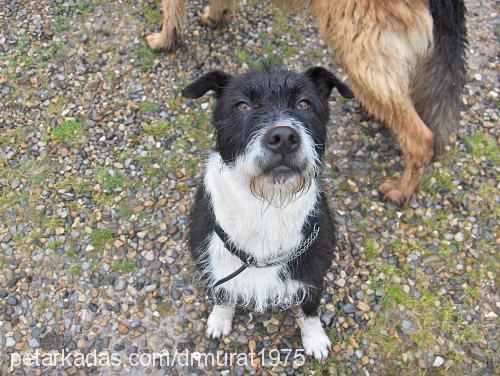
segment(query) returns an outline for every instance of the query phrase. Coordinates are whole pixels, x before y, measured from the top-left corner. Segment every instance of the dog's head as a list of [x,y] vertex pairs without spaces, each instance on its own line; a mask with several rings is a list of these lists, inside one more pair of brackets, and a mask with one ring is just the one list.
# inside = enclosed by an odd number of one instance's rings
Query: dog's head
[[335,86],[343,96],[352,97],[350,90],[331,73],[320,67],[312,68],[303,73],[290,72],[278,67],[265,66],[260,70],[252,71],[242,76],[232,76],[221,71],[212,71],[200,77],[183,90],[183,96],[190,98],[199,98],[210,90],[215,91],[216,103],[213,115],[213,124],[215,128],[216,148],[225,164],[236,171],[248,183],[251,190],[255,195],[270,202],[277,198],[283,203],[293,198],[298,192],[306,190],[322,165],[324,156],[326,137],[326,126],[329,119],[328,97]]

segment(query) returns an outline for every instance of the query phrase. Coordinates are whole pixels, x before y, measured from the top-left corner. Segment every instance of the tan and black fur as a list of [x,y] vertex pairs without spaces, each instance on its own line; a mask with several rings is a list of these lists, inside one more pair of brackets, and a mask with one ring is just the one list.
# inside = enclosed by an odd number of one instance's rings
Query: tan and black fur
[[[303,7],[311,10],[322,34],[336,57],[340,59],[348,72],[351,86],[357,98],[370,113],[387,124],[395,133],[403,151],[405,162],[404,172],[399,179],[385,181],[379,187],[380,192],[389,200],[399,202],[409,200],[422,182],[425,167],[438,152],[447,144],[458,123],[460,98],[465,79],[465,62],[464,53],[466,41],[465,20],[465,8],[463,0],[313,0],[297,1],[273,0],[283,7]],[[185,0],[162,0],[165,16],[162,32],[148,37],[149,44],[154,50],[174,48],[185,19]],[[213,25],[219,25],[229,21],[235,7],[234,0],[211,0],[201,19]]]

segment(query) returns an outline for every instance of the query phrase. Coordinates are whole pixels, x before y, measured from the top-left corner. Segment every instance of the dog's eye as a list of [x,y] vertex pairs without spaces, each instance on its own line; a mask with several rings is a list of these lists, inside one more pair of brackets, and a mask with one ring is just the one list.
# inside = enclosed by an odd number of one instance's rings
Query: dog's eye
[[247,103],[243,101],[241,101],[237,103],[235,107],[237,111],[242,112],[246,112],[251,110],[251,106]]
[[299,110],[304,111],[308,110],[311,106],[311,105],[310,101],[304,99],[304,100],[299,101],[296,107]]

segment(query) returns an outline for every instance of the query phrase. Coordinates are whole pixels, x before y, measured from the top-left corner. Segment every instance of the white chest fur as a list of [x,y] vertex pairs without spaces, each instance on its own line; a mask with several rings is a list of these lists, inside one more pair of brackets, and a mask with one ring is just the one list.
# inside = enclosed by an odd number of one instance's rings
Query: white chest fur
[[[237,246],[259,260],[291,250],[302,241],[302,227],[308,215],[312,214],[317,198],[317,188],[314,182],[308,191],[284,207],[276,208],[254,197],[250,192],[248,178],[241,174],[237,170],[224,165],[217,153],[212,153],[209,158],[205,178],[206,189],[210,196],[217,220]],[[268,305],[276,305],[285,306],[296,301],[298,294],[304,287],[301,283],[286,276],[286,271],[281,265],[267,268],[248,268],[236,277],[226,282],[222,286],[229,294],[231,300],[237,300],[245,304],[253,302],[257,311],[265,310]],[[238,269],[242,262],[235,256],[229,253],[217,235],[213,233],[204,259],[207,264],[206,277],[213,283]],[[280,274],[285,274],[285,279],[280,278]]]

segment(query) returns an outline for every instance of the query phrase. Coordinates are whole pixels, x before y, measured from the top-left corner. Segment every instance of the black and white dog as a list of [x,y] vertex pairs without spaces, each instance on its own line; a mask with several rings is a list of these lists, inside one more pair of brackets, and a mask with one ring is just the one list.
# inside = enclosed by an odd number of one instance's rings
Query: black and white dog
[[293,304],[300,304],[303,312],[300,322],[303,346],[307,354],[323,360],[329,353],[330,341],[322,327],[318,314],[324,276],[331,263],[335,241],[335,229],[322,188],[322,171],[329,116],[328,99],[335,86],[343,96],[352,97],[350,90],[331,73],[320,67],[312,68],[301,74],[266,65],[260,70],[236,77],[220,71],[213,71],[202,76],[184,89],[183,96],[190,98],[199,98],[211,89],[215,92],[216,100],[212,121],[215,128],[216,148],[209,154],[202,183],[197,193],[191,215],[189,245],[194,259],[216,303],[208,319],[208,334],[214,338],[229,334],[236,304],[251,305],[257,313],[272,307],[288,307]]

